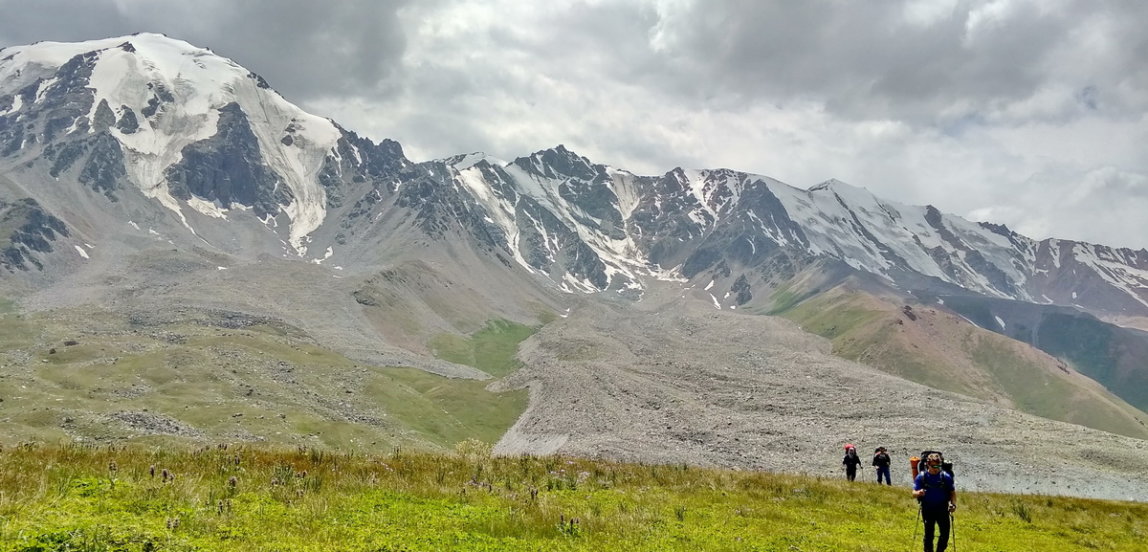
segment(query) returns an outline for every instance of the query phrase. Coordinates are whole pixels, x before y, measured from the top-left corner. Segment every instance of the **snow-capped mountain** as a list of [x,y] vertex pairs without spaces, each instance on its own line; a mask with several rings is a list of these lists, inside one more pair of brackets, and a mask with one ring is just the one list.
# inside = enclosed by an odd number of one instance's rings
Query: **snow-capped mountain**
[[272,90],[262,78],[227,59],[187,43],[154,33],[76,43],[42,43],[0,50],[0,154],[11,168],[31,163],[55,179],[70,177],[115,201],[124,187],[130,186],[174,214],[190,233],[198,230],[187,218],[192,213],[226,220],[234,211],[248,211],[279,234],[296,252],[306,252],[306,238],[325,221],[328,207],[340,198],[334,182],[379,175],[388,164],[400,167],[407,163],[396,143],[370,144],[325,119],[305,113]]
[[1148,316],[1148,252],[1059,240],[1032,240],[998,225],[971,222],[930,207],[902,205],[833,179],[804,191],[768,177],[729,170],[674,170],[660,176],[643,176],[593,162],[561,146],[507,162],[476,153],[416,164],[406,159],[395,141],[374,144],[325,119],[308,114],[278,95],[261,77],[214,53],[161,35],[144,34],[71,44],[43,43],[0,50],[0,202],[13,227],[0,260],[10,273],[50,270],[52,256],[69,255],[73,263],[100,254],[99,239],[110,239],[109,230],[250,256],[268,253],[349,268],[380,262],[378,252],[412,235],[399,229],[412,228],[432,243],[467,246],[511,269],[528,272],[568,293],[624,292],[636,296],[651,279],[681,281],[706,288],[721,309],[753,301],[756,284],[820,259],[832,259],[906,290],[960,291],[1032,302],[1074,305],[1096,312]]
[[[455,182],[462,183],[506,238],[503,244],[523,266],[562,278],[568,289],[593,290],[640,288],[642,278],[695,279],[737,281],[737,275],[767,269],[777,253],[808,258],[828,257],[839,260],[857,270],[879,275],[907,289],[964,289],[978,294],[1041,303],[1057,303],[1108,312],[1148,313],[1148,252],[1054,239],[1036,241],[999,225],[976,223],[942,213],[933,206],[909,206],[878,198],[867,191],[832,179],[805,191],[764,176],[728,170],[675,170],[659,177],[642,176],[591,162],[561,146],[507,163],[478,155],[463,156],[447,162]],[[747,301],[745,293],[724,294],[725,307]]]

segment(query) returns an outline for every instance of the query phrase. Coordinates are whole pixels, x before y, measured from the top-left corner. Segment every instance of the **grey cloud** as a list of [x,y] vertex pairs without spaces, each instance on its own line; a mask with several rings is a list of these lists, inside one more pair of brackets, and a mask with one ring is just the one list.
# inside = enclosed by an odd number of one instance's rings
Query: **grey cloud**
[[533,65],[553,76],[571,80],[584,80],[588,87],[603,79],[642,83],[665,72],[665,61],[653,51],[649,42],[649,32],[658,22],[657,12],[640,2],[614,2],[593,4],[578,2],[568,6],[553,6],[540,10],[535,19],[526,21],[508,17],[488,32],[491,46],[507,57],[514,58]]
[[0,39],[11,45],[43,40],[79,41],[144,31],[160,32],[215,51],[264,76],[276,89],[297,102],[321,95],[370,95],[390,92],[394,86],[387,81],[396,71],[407,43],[397,13],[406,4],[406,0],[349,0],[322,3],[305,0],[201,0],[197,2],[170,1],[110,0],[83,1],[49,0],[34,3],[17,0],[0,0]]
[[1102,168],[1083,175],[1076,181],[1060,187],[1065,192],[1057,197],[1042,199],[1048,210],[1026,213],[1026,217],[1044,217],[1043,225],[1055,231],[1049,232],[1057,236],[1120,247],[1145,248],[1143,214],[1148,208],[1148,174],[1120,171],[1110,168]]
[[87,2],[79,2],[72,0],[0,0],[0,47],[43,41],[75,41],[95,39],[126,34],[146,29],[137,28],[120,13],[112,0],[94,0]]
[[[303,99],[322,94],[352,95],[376,92],[399,63],[406,42],[396,12],[405,2],[399,1],[362,0],[318,3],[307,0],[246,0],[242,2],[217,0],[207,5],[218,12],[211,27],[199,30],[218,52],[233,58],[246,67],[262,74],[281,92]],[[201,1],[196,9],[204,9]]]
[[[675,73],[665,75],[680,94],[697,96],[731,95],[755,102],[766,96],[781,102],[806,99],[821,101],[836,114],[852,118],[892,118],[927,124],[935,122],[937,114],[947,110],[960,117],[1030,98],[1044,83],[1060,78],[1053,54],[1084,39],[1077,32],[1089,22],[1106,23],[1117,36],[1110,38],[1128,51],[1145,50],[1145,33],[1129,21],[1148,21],[1148,3],[1122,2],[1118,8],[1098,9],[1094,2],[1076,1],[1062,10],[1047,10],[1036,3],[1014,2],[1014,11],[969,33],[971,13],[985,2],[959,2],[952,12],[924,26],[908,24],[903,17],[904,2],[885,1],[857,3],[825,1],[790,3],[715,0],[694,3],[687,11],[663,22],[662,34],[667,55],[680,60]],[[1144,62],[1129,53],[1115,52],[1118,62],[1105,73],[1092,75],[1094,82],[1078,82],[1076,88],[1114,86],[1128,78],[1128,72],[1143,72]]]

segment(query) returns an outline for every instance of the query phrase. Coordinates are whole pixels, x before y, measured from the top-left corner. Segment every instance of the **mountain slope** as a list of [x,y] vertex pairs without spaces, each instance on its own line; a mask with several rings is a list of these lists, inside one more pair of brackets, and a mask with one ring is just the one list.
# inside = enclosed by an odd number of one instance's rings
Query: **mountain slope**
[[1146,441],[1029,415],[999,404],[934,389],[831,355],[831,342],[806,332],[787,320],[715,310],[702,301],[679,303],[675,288],[658,290],[638,308],[592,304],[546,326],[520,347],[524,367],[495,388],[531,388],[531,402],[526,412],[496,446],[496,453],[557,453],[678,465],[683,463],[829,475],[840,471],[841,443],[851,442],[869,450],[879,445],[905,457],[933,447],[958,463],[961,488],[1044,493],[1089,493],[1107,489],[1113,496],[1148,497],[1148,479],[1144,474]]
[[[326,447],[379,453],[400,448],[451,450],[455,443],[471,437],[494,441],[517,419],[526,405],[526,393],[493,393],[485,390],[488,381],[431,374],[434,367],[425,363],[422,370],[365,364],[331,350],[328,344],[278,320],[230,310],[204,311],[179,308],[172,312],[143,311],[126,314],[112,308],[85,307],[25,315],[0,313],[0,414],[5,442],[79,443],[112,443],[130,440],[158,446],[179,443],[251,442],[284,447]],[[509,366],[511,357],[499,359]]]
[[835,354],[873,366],[884,371],[927,386],[979,398],[1032,414],[1140,438],[1148,438],[1148,416],[1115,394],[1093,380],[1089,374],[1072,369],[1065,362],[1022,343],[977,327],[953,312],[939,305],[899,304],[880,296],[853,289],[848,284],[832,288],[780,314],[798,323],[803,329],[830,339]]
[[1088,314],[1072,308],[1059,308],[1013,301],[965,296],[939,298],[949,308],[959,313],[983,328],[1031,345],[1070,364],[1082,373],[1097,381],[1142,410],[1148,409],[1148,372],[1143,369],[1148,353],[1148,332],[1131,328],[1124,328],[1099,320]]

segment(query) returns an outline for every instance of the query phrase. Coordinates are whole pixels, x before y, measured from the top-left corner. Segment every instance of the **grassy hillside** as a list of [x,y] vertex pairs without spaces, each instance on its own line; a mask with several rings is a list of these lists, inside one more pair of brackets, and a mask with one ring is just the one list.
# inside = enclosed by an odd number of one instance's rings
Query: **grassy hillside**
[[[282,451],[210,447],[194,451],[70,446],[62,448],[8,447],[0,455],[0,551],[221,551],[441,551],[445,550],[566,551],[829,550],[868,552],[919,549],[916,505],[904,488],[793,476],[697,469],[688,467],[622,464],[567,458],[488,458],[480,445],[462,449],[467,455],[344,455],[309,449]],[[1148,505],[1053,497],[961,493],[955,521],[957,550],[968,552],[1010,550],[1141,550],[1148,533]]]
[[[0,440],[47,442],[132,440],[153,443],[226,440],[329,447],[360,451],[388,451],[396,447],[446,450],[467,437],[495,442],[527,407],[526,391],[492,393],[485,389],[490,382],[450,379],[409,368],[366,366],[328,350],[293,328],[267,321],[247,320],[229,327],[198,323],[156,324],[102,311],[70,311],[23,316],[0,304],[0,419],[4,420]],[[497,374],[513,369],[516,345],[534,330],[499,321],[472,337],[455,340],[481,352],[471,358],[451,358]]]
[[899,305],[869,294],[838,287],[784,309],[779,314],[800,324],[803,329],[830,339],[836,354],[928,386],[1002,403],[1032,414],[1140,438],[1148,438],[1147,416],[1091,380],[1069,370],[1054,358],[1022,343],[982,329],[952,314],[927,306]]
[[[1010,337],[1030,344],[1056,357],[1071,363],[1076,369],[1100,383],[1131,404],[1143,410],[1148,408],[1148,365],[1143,361],[1148,355],[1148,333],[1111,324],[1070,308],[1028,304],[1005,300],[970,297],[944,297],[945,304],[983,327],[992,328]],[[1006,326],[1001,329],[999,320]]]
[[430,339],[429,348],[435,356],[454,363],[472,366],[494,376],[503,376],[512,372],[522,365],[515,357],[518,344],[535,332],[535,328],[503,320],[488,321],[488,325],[468,338],[452,334],[440,334]]

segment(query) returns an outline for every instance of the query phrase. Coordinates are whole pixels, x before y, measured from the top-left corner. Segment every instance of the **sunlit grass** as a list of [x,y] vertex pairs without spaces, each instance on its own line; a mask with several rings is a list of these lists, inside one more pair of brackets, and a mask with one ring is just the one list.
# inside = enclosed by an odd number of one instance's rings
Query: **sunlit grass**
[[[400,453],[383,456],[339,454],[316,449],[275,450],[213,446],[195,450],[91,447],[9,447],[0,454],[0,550],[183,551],[328,550],[372,551],[391,550],[741,550],[878,551],[915,549],[916,508],[906,489],[796,476],[702,469],[684,466],[627,464],[558,457],[489,458],[473,443],[458,449],[466,454],[434,455]],[[1148,529],[1148,505],[1082,499],[963,493],[956,521],[958,550],[1140,550]]]

